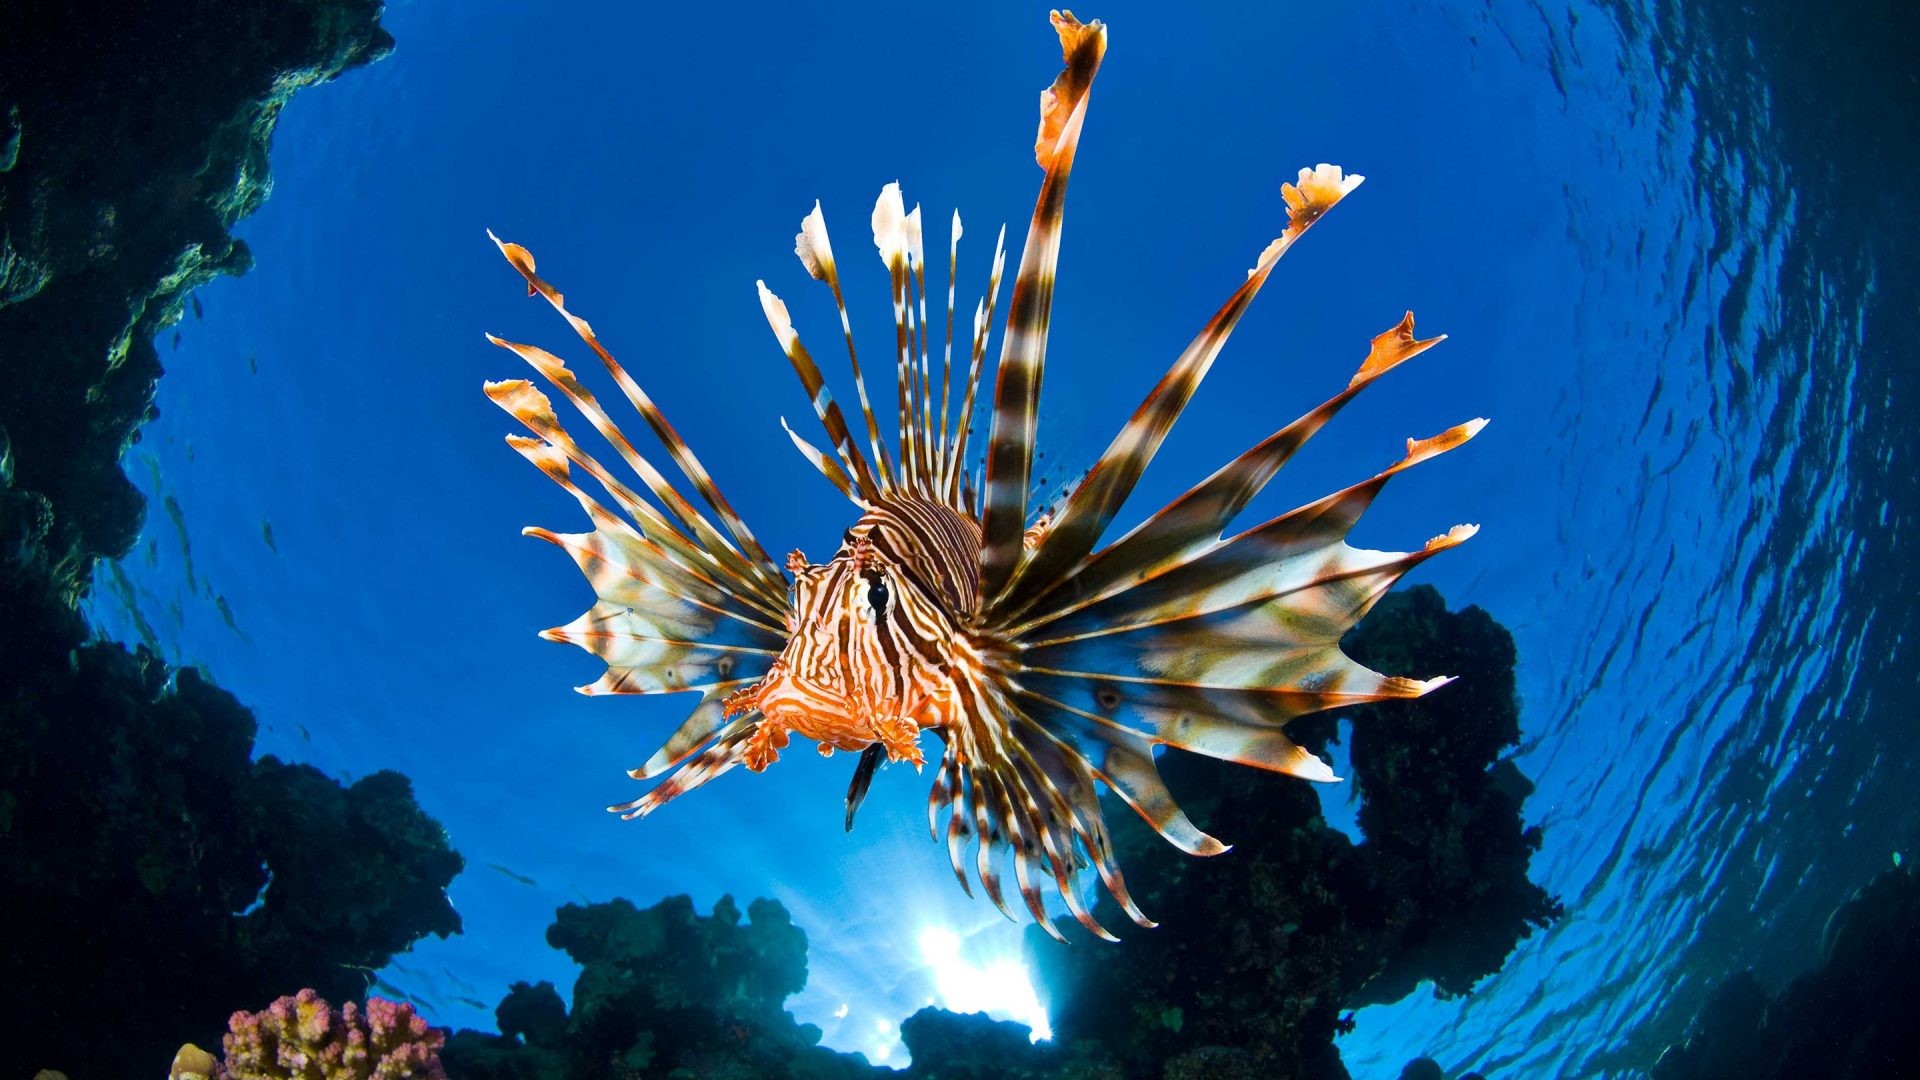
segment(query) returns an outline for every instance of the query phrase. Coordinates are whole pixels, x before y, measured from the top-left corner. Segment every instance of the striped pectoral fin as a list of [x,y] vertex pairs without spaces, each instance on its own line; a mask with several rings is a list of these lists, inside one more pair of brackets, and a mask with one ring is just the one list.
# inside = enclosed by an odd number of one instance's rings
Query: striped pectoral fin
[[1155,622],[1201,614],[1289,591],[1300,590],[1392,563],[1404,569],[1471,536],[1474,528],[1460,525],[1412,554],[1365,552],[1349,547],[1344,540],[1389,480],[1403,470],[1465,443],[1485,425],[1478,419],[1424,440],[1408,440],[1406,457],[1373,477],[1229,538],[1192,551],[1179,561],[1131,568],[1112,564],[1096,577],[1083,574],[1077,583],[1085,588],[1100,579],[1108,583],[1091,595],[1074,590],[1075,599],[1031,614],[1023,625],[1023,639],[1034,644],[1113,632]]
[[709,742],[729,721],[726,711],[726,699],[736,690],[750,684],[750,680],[716,684],[707,690],[701,702],[664,744],[639,767],[628,772],[635,779],[651,779],[659,776],[680,763]]
[[[635,448],[595,397],[557,356],[535,347],[507,341],[488,335],[491,342],[518,355],[567,398],[615,450],[691,538],[720,565],[746,583],[766,589],[761,569],[714,526]],[[496,396],[496,401],[511,412],[537,434],[557,446],[589,471],[633,512],[641,513],[631,505],[639,502],[624,486],[611,483],[611,474],[576,444],[551,413],[551,405],[543,395],[534,395],[539,399],[516,411],[514,399]]]
[[1229,847],[1196,827],[1174,800],[1154,765],[1151,741],[1142,734],[1024,689],[1020,694],[1022,707],[1033,720],[1068,743],[1111,788],[1162,836],[1177,847],[1193,855],[1217,855]]
[[707,748],[671,771],[649,792],[627,803],[609,806],[607,810],[629,820],[649,814],[672,800],[709,782],[742,763],[745,746],[754,729],[758,717],[751,715],[734,720],[725,726]]
[[523,534],[552,543],[570,555],[601,601],[643,613],[664,635],[685,639],[778,650],[784,636],[765,614],[740,603],[730,593],[672,561],[660,549],[628,530],[622,522],[594,507],[595,530],[591,533],[563,534],[536,527],[523,528]]
[[1283,725],[1300,715],[1399,694],[1356,695],[1309,691],[1225,688],[1088,674],[1068,675],[1029,670],[1021,675],[1022,684],[1071,707],[1141,731],[1158,744],[1324,783],[1338,780],[1325,763],[1284,736]]
[[605,660],[609,669],[596,681],[578,689],[587,695],[669,693],[705,689],[724,683],[758,679],[768,671],[779,651],[754,645],[723,644],[675,639],[651,612],[602,601],[570,624],[544,631],[541,636],[549,640],[574,644]]
[[1342,636],[1422,553],[1379,559],[1374,569],[1273,596],[1256,597],[1234,606],[1057,641],[1030,649],[1023,658],[1027,666],[1051,674],[1126,681],[1134,679],[1211,688],[1307,692],[1311,694],[1404,696],[1400,686],[1348,659],[1338,646]]
[[1022,547],[1041,385],[1067,185],[1087,109],[1090,89],[1106,49],[1106,30],[1099,21],[1082,25],[1069,14],[1056,12],[1051,16],[1062,46],[1065,68],[1043,96],[1035,156],[1045,174],[1014,284],[1003,348],[996,376],[992,421],[986,454],[981,565],[984,598],[997,595],[1023,555]]
[[753,608],[776,622],[781,619],[785,604],[784,590],[775,594],[755,574],[748,573],[738,554],[696,545],[662,513],[607,470],[604,465],[578,445],[558,421],[547,398],[524,379],[486,383],[487,396],[540,438],[508,437],[508,444],[574,497],[603,531],[615,517],[574,482],[569,467],[578,466],[607,492],[646,538],[685,574],[713,585],[744,605]]

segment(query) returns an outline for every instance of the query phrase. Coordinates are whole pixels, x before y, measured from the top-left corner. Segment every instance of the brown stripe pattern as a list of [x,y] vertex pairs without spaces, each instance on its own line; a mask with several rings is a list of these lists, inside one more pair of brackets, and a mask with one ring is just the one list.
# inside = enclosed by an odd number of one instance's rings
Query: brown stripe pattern
[[799,335],[786,302],[759,283],[760,306],[826,437],[822,446],[786,427],[797,449],[859,512],[834,555],[816,564],[797,551],[776,567],[685,442],[519,245],[496,241],[510,265],[574,327],[700,499],[697,505],[623,433],[608,410],[557,355],[490,337],[528,363],[614,451],[623,476],[572,437],[547,396],[524,379],[486,384],[486,394],[531,432],[508,443],[577,500],[593,528],[575,535],[528,529],[573,557],[596,596],[587,613],[542,635],[592,651],[608,668],[584,693],[699,693],[699,706],[632,777],[658,782],[614,812],[640,817],[738,767],[762,771],[799,735],[823,753],[859,755],[844,807],[848,828],[882,761],[924,765],[923,731],[942,744],[927,810],[963,890],[974,882],[1010,918],[1008,871],[1024,912],[1056,937],[1058,908],[1104,939],[1082,871],[1090,868],[1130,920],[1149,927],[1115,863],[1099,793],[1109,791],[1180,849],[1201,856],[1228,850],[1183,813],[1156,770],[1156,749],[1167,746],[1315,781],[1338,779],[1284,732],[1294,717],[1354,703],[1421,696],[1449,681],[1383,676],[1347,659],[1337,643],[1397,579],[1424,560],[1471,537],[1474,526],[1456,526],[1409,553],[1354,549],[1347,534],[1393,475],[1471,440],[1479,419],[1408,444],[1401,460],[1370,478],[1230,536],[1227,529],[1291,456],[1367,386],[1442,339],[1416,339],[1411,314],[1377,337],[1345,389],[1243,453],[1116,540],[1104,535],[1283,255],[1363,178],[1323,163],[1281,187],[1287,224],[1065,498],[1037,519],[1029,509],[1038,407],[1068,179],[1106,43],[1105,27],[1053,13],[1066,67],[1042,97],[1036,157],[1044,175],[1010,299],[978,474],[969,440],[1006,257],[1002,227],[957,389],[953,347],[961,217],[951,217],[946,323],[936,397],[922,212],[889,183],[870,217],[876,250],[890,277],[895,359],[893,438],[885,437],[861,368],[824,215],[817,203],[803,221],[794,249],[810,277],[827,285],[841,324],[861,417],[850,422]]

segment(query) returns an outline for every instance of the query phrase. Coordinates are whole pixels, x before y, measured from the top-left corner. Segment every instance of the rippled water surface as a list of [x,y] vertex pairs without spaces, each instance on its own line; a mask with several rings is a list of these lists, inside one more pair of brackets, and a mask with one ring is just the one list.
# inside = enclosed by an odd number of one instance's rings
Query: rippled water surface
[[[1325,159],[1370,177],[1287,261],[1146,481],[1137,506],[1170,494],[1342,383],[1365,342],[1408,308],[1451,340],[1344,416],[1282,479],[1272,501],[1313,497],[1391,461],[1399,440],[1483,414],[1494,422],[1474,445],[1395,487],[1363,525],[1361,542],[1404,546],[1466,519],[1484,531],[1420,575],[1511,627],[1519,646],[1528,819],[1546,830],[1533,873],[1569,910],[1468,998],[1368,1008],[1340,1047],[1355,1076],[1389,1075],[1416,1053],[1502,1075],[1597,1074],[1645,1066],[1712,980],[1749,965],[1771,984],[1800,971],[1831,907],[1914,841],[1914,572],[1903,546],[1916,508],[1912,391],[1915,88],[1888,23],[1839,23],[1789,5],[1500,3],[1176,16],[1142,6],[1080,11],[1113,27],[1069,215],[1042,433],[1066,468],[1083,465],[1275,231],[1278,181]],[[93,603],[103,627],[207,666],[262,718],[261,747],[350,774],[401,768],[470,862],[453,891],[467,935],[424,945],[383,977],[438,1006],[438,1021],[490,1027],[490,1002],[511,978],[571,978],[541,935],[555,905],[584,897],[778,896],[812,936],[811,982],[792,1007],[841,1048],[891,1054],[893,1025],[931,997],[967,1006],[927,965],[929,927],[1016,959],[1020,934],[959,894],[923,831],[921,783],[884,773],[852,841],[840,835],[841,767],[794,755],[763,777],[734,777],[636,826],[603,815],[685,704],[579,699],[594,662],[532,638],[585,603],[574,568],[515,535],[528,522],[572,528],[573,505],[498,443],[508,424],[478,393],[481,379],[517,374],[480,332],[554,341],[552,317],[525,304],[481,229],[521,241],[630,362],[770,543],[828,551],[847,522],[774,422],[805,408],[754,306],[753,280],[801,293],[788,237],[817,196],[853,245],[878,186],[895,178],[939,220],[957,203],[969,221],[963,283],[1001,220],[1020,224],[1032,202],[1032,101],[1058,62],[1039,10],[980,17],[874,9],[738,18],[417,2],[392,7],[393,58],[294,102],[277,136],[274,199],[242,227],[259,267],[204,291],[209,319],[188,325],[131,471],[154,497],[148,538]],[[880,317],[879,270],[849,286]]]

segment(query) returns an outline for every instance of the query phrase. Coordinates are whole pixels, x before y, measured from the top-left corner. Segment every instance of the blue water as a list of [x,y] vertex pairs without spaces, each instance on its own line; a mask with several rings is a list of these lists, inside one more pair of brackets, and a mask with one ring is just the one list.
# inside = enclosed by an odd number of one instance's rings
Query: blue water
[[[1776,980],[1802,968],[1821,917],[1916,834],[1908,633],[1918,592],[1901,545],[1915,509],[1905,305],[1887,302],[1913,212],[1846,164],[1898,164],[1899,145],[1860,146],[1876,112],[1784,96],[1762,76],[1785,24],[1707,8],[1498,0],[1485,6],[1313,5],[1184,16],[1139,3],[1079,11],[1112,27],[1071,196],[1041,426],[1051,463],[1086,464],[1285,221],[1277,185],[1320,160],[1370,177],[1282,265],[1135,497],[1142,513],[1344,384],[1368,341],[1408,309],[1451,340],[1373,390],[1299,457],[1252,513],[1313,498],[1396,459],[1402,439],[1487,415],[1482,437],[1388,489],[1355,541],[1400,550],[1466,520],[1479,537],[1417,572],[1456,604],[1479,604],[1512,630],[1519,646],[1528,819],[1546,830],[1533,873],[1569,910],[1467,999],[1369,1008],[1339,1045],[1355,1076],[1389,1074],[1416,1053],[1517,1076],[1606,1073],[1646,1057],[1644,1024],[1743,965]],[[929,999],[964,1007],[922,954],[926,930],[953,930],[977,963],[1019,958],[1021,931],[960,893],[924,828],[925,777],[882,772],[851,839],[840,828],[846,763],[793,752],[762,777],[734,774],[639,824],[601,810],[638,792],[625,777],[680,720],[691,699],[580,698],[598,662],[532,635],[583,610],[588,592],[569,561],[517,532],[525,524],[577,529],[578,507],[500,443],[513,424],[480,395],[481,380],[523,375],[481,332],[565,347],[566,327],[523,291],[482,230],[522,243],[655,396],[769,547],[829,553],[848,515],[778,428],[809,411],[757,308],[755,278],[784,295],[822,359],[832,356],[832,307],[791,255],[793,231],[818,197],[834,230],[858,331],[885,340],[885,275],[865,244],[872,198],[893,179],[926,208],[932,249],[954,205],[965,215],[960,303],[979,290],[999,223],[1016,253],[1039,176],[1031,155],[1036,98],[1060,59],[1042,9],[965,14],[876,5],[759,11],[409,1],[389,8],[394,56],[294,99],[275,138],[273,199],[240,228],[259,266],[206,288],[159,387],[161,414],[128,461],[156,509],[124,570],[138,610],[175,659],[204,666],[260,715],[260,749],[351,776],[399,768],[469,861],[451,890],[467,933],[422,944],[383,975],[447,1024],[485,1028],[509,980],[572,977],[542,936],[556,905],[581,900],[776,896],[811,936],[809,985],[790,1005],[834,1046],[899,1063],[894,1025]],[[102,588],[90,612],[108,634],[138,636],[125,600]],[[1235,822],[1199,823],[1231,842]]]

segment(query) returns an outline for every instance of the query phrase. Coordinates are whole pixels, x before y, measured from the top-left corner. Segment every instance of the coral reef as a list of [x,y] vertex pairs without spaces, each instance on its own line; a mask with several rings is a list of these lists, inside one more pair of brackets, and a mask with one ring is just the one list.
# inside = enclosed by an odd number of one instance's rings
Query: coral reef
[[626,901],[560,908],[547,940],[583,966],[569,1015],[551,984],[517,984],[496,1011],[502,1036],[458,1032],[443,1054],[450,1073],[465,1080],[527,1080],[564,1077],[585,1080],[662,1076],[831,1080],[877,1076],[862,1056],[838,1054],[818,1046],[819,1028],[796,1023],[782,1003],[806,982],[806,937],[778,902],[762,899],[749,904],[744,925],[732,898],[722,897],[709,917],[697,915],[688,896],[675,896],[643,910]]
[[[1511,637],[1478,608],[1450,614],[1437,592],[1426,588],[1390,595],[1345,645],[1357,658],[1386,670],[1456,673],[1459,683],[1418,702],[1351,709],[1353,771],[1366,843],[1357,845],[1323,821],[1315,791],[1299,781],[1187,755],[1168,755],[1161,768],[1194,815],[1237,842],[1234,852],[1212,860],[1189,859],[1125,814],[1115,841],[1136,896],[1165,922],[1114,947],[1090,943],[1063,949],[1033,930],[1030,951],[1052,996],[1053,1044],[1031,1045],[1023,1026],[927,1009],[903,1022],[902,1037],[914,1059],[907,1080],[1165,1077],[1175,1080],[1347,1076],[1334,1044],[1345,1009],[1404,996],[1424,979],[1441,995],[1465,994],[1527,934],[1560,914],[1559,906],[1526,877],[1540,834],[1521,825],[1520,807],[1530,786],[1501,755],[1518,737]],[[480,1080],[692,1075],[880,1076],[855,1057],[836,1057],[814,1046],[819,1033],[794,1024],[779,1003],[805,982],[805,938],[776,903],[756,900],[744,930],[730,900],[701,920],[682,896],[641,912],[625,902],[562,909],[548,939],[585,965],[568,1017],[553,986],[517,984],[497,1011],[502,1036],[458,1032],[445,1055],[453,1074]],[[1335,734],[1336,718],[1322,717],[1290,728],[1316,749]]]
[[0,401],[0,429],[12,437],[14,483],[41,499],[0,505],[0,538],[20,534],[19,512],[46,517],[40,543],[48,579],[69,600],[85,589],[93,557],[122,555],[134,541],[143,515],[142,499],[120,471],[119,458],[152,411],[153,387],[162,370],[152,338],[178,318],[189,293],[218,274],[244,272],[251,256],[228,229],[259,206],[271,188],[266,155],[280,110],[293,92],[385,55],[392,41],[379,24],[382,0],[183,0],[173,3],[86,1],[0,5],[0,356],[32,378],[14,378]]
[[447,1080],[437,1055],[446,1035],[430,1027],[410,1006],[371,996],[363,1010],[350,1000],[337,1011],[310,988],[278,999],[259,1013],[235,1012],[223,1041],[225,1059],[217,1075],[220,1080]]
[[1737,973],[1715,989],[1688,1028],[1684,1041],[1667,1049],[1651,1072],[1655,1080],[1766,1080],[1813,1076],[1845,1079],[1909,1075],[1920,1058],[1920,1028],[1913,1023],[1913,1003],[1920,998],[1920,883],[1911,872],[1897,867],[1880,875],[1833,912],[1822,938],[1820,967],[1796,978],[1771,999],[1752,973]]

